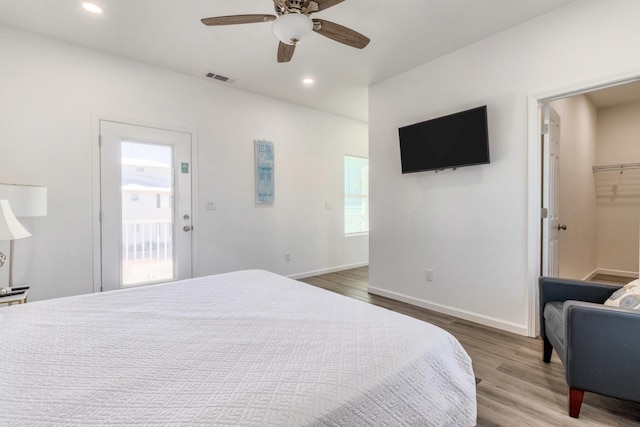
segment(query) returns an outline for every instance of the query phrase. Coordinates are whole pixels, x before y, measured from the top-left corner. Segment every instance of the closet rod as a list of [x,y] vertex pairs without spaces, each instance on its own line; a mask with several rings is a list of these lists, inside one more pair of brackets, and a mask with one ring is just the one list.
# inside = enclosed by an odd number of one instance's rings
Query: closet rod
[[592,169],[594,174],[598,172],[605,171],[620,171],[621,174],[625,170],[631,170],[640,169],[640,163],[630,163],[626,164],[608,165],[597,166],[593,166]]

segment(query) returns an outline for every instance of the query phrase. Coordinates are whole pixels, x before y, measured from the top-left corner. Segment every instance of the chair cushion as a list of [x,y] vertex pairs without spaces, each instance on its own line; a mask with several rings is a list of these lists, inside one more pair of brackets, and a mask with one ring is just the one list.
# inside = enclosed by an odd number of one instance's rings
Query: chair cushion
[[545,330],[547,337],[563,362],[565,359],[564,331],[563,302],[555,301],[546,303],[544,308]]
[[634,280],[613,293],[610,298],[606,300],[604,304],[608,306],[612,306],[629,309],[635,309],[640,310],[640,280]]

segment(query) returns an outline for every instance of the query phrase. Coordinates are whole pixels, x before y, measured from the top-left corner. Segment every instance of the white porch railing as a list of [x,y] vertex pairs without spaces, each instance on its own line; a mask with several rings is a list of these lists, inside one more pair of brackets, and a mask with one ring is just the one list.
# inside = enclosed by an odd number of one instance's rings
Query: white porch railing
[[346,214],[345,217],[345,231],[347,234],[369,232],[368,217],[362,214]]
[[123,220],[122,225],[122,258],[123,282],[124,286],[173,278],[173,229],[171,220]]

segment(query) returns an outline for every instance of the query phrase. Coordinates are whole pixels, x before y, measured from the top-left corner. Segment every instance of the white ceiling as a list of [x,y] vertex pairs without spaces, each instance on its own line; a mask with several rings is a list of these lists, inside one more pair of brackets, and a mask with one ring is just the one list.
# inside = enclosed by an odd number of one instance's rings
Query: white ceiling
[[[373,41],[364,49],[359,50],[340,44],[315,33],[310,34],[297,48],[292,62],[283,64],[276,63],[277,40],[271,31],[271,23],[266,23],[206,28],[199,20],[203,17],[257,13],[274,14],[272,0],[96,0],[105,10],[104,15],[94,16],[87,13],[80,7],[81,0],[0,0],[0,23],[200,78],[211,72],[229,77],[236,81],[230,86],[364,121],[367,121],[367,90],[368,86],[473,43],[571,2],[566,0],[349,0],[312,16],[335,22],[365,34]],[[301,80],[309,75],[318,82],[312,87],[302,87]],[[213,84],[222,84],[207,78]]]

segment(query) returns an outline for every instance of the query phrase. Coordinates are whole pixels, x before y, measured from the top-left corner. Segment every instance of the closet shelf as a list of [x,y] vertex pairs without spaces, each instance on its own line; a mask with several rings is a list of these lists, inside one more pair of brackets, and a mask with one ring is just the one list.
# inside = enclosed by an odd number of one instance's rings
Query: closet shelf
[[593,166],[592,169],[594,174],[601,172],[607,172],[616,171],[622,174],[626,170],[640,170],[640,163],[628,163],[626,164],[605,165],[597,166]]
[[628,203],[630,199],[637,200],[640,195],[640,163],[629,163],[624,164],[593,166],[593,172],[597,199],[602,202],[613,203],[624,201]]

